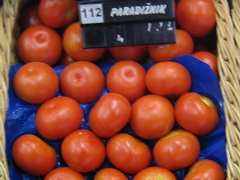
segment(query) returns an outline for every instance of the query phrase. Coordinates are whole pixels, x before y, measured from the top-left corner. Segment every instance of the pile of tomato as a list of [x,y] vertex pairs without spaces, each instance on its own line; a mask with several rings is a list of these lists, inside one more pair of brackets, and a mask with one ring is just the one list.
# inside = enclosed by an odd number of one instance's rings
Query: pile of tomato
[[[176,43],[88,49],[82,47],[81,27],[78,18],[77,0],[56,1],[50,0],[41,0],[32,2],[23,7],[19,16],[20,32],[17,47],[17,53],[21,62],[11,67],[9,112],[6,123],[9,129],[15,127],[20,127],[15,135],[7,132],[9,157],[11,166],[28,175],[37,179],[52,180],[59,178],[68,179],[93,179],[97,180],[108,179],[155,179],[174,180],[178,178],[187,180],[203,178],[217,180],[225,179],[224,165],[213,158],[204,158],[200,156],[205,142],[218,128],[224,124],[221,109],[213,94],[207,94],[196,92],[193,87],[200,86],[197,81],[206,73],[199,75],[193,73],[205,70],[218,83],[217,58],[214,53],[215,9],[212,0],[181,0],[176,2]],[[17,114],[13,115],[11,109],[17,109]],[[190,72],[186,64],[193,66]],[[209,37],[212,44],[207,46]]]

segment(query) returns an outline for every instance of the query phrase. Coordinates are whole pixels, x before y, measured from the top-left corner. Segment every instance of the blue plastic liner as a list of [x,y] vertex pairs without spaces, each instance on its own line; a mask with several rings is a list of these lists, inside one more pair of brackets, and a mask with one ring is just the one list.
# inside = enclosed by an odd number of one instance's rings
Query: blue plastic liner
[[[209,66],[190,55],[185,55],[172,60],[185,66],[189,71],[193,81],[191,91],[205,95],[213,100],[217,106],[220,116],[220,120],[218,126],[214,132],[208,135],[200,136],[196,136],[199,138],[201,145],[201,151],[199,159],[211,159],[220,164],[226,172],[227,159],[226,156],[226,144],[224,104],[218,79]],[[13,79],[15,74],[23,64],[18,63],[10,67],[10,78],[8,95],[9,93],[9,103],[5,125],[6,139],[6,145],[7,158],[9,163],[10,179],[13,180],[39,180],[44,178],[42,177],[35,177],[25,173],[16,166],[12,159],[11,150],[12,145],[16,138],[21,135],[29,133],[37,135],[44,140],[54,148],[58,155],[58,160],[56,167],[66,166],[66,164],[61,157],[60,148],[61,141],[53,141],[44,139],[38,132],[35,125],[35,118],[36,112],[40,105],[33,105],[25,102],[18,98],[14,92],[13,87]],[[89,112],[96,102],[89,104],[80,104],[84,112],[84,119],[81,128],[85,129],[89,129],[88,116]],[[187,172],[188,168],[184,168],[173,172],[179,180],[182,180]],[[105,75],[114,63],[100,63],[99,66],[103,71]],[[57,66],[53,67],[59,77],[65,66]],[[87,180],[93,179],[95,172],[86,173],[84,174]],[[151,149],[156,141],[157,140],[142,140],[148,144]],[[129,127],[127,127],[121,130],[135,136]],[[154,63],[150,63],[148,64],[142,64],[147,71]],[[102,167],[114,167],[106,160]],[[108,91],[105,87],[101,95],[108,93]],[[56,96],[60,96],[63,95],[59,89]],[[132,180],[133,175],[125,174]],[[154,160],[151,165],[156,166]],[[175,128],[181,128],[178,124]],[[106,143],[107,139],[102,140]]]

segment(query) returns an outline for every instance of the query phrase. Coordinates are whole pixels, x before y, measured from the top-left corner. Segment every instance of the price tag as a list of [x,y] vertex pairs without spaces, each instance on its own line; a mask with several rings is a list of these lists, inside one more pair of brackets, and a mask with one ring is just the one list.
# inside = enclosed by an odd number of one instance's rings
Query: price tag
[[79,11],[79,18],[82,30],[83,48],[95,48],[106,47],[123,46],[170,43],[175,42],[175,32],[176,26],[174,8],[174,0],[104,0],[93,0],[89,1],[78,1]]
[[84,4],[80,6],[80,14],[81,22],[82,24],[86,24],[103,23],[104,22],[103,13],[103,8],[101,3],[98,3],[94,4]]

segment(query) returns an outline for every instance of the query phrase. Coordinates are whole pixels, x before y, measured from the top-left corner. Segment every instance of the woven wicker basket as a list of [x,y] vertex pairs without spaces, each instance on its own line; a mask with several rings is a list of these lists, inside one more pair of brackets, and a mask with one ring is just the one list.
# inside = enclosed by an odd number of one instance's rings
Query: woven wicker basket
[[[214,0],[217,12],[217,52],[219,64],[220,84],[225,104],[226,128],[227,145],[226,146],[228,162],[227,169],[227,179],[234,180],[240,180],[240,91],[240,16],[240,0],[234,0],[230,1],[224,0]],[[8,164],[6,159],[5,146],[6,148],[4,124],[6,115],[8,97],[8,79],[9,67],[16,62],[16,52],[15,47],[17,38],[19,34],[18,29],[17,20],[19,9],[30,0],[4,0],[4,4],[0,9],[0,180],[9,180],[8,169]]]

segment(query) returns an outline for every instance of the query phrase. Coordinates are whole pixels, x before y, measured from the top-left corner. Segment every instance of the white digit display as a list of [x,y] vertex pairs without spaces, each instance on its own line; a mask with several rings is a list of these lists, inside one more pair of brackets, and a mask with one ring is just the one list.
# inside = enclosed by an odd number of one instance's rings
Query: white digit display
[[81,22],[83,24],[99,23],[103,23],[104,21],[103,12],[103,8],[101,3],[96,3],[98,4],[83,4],[79,5]]

